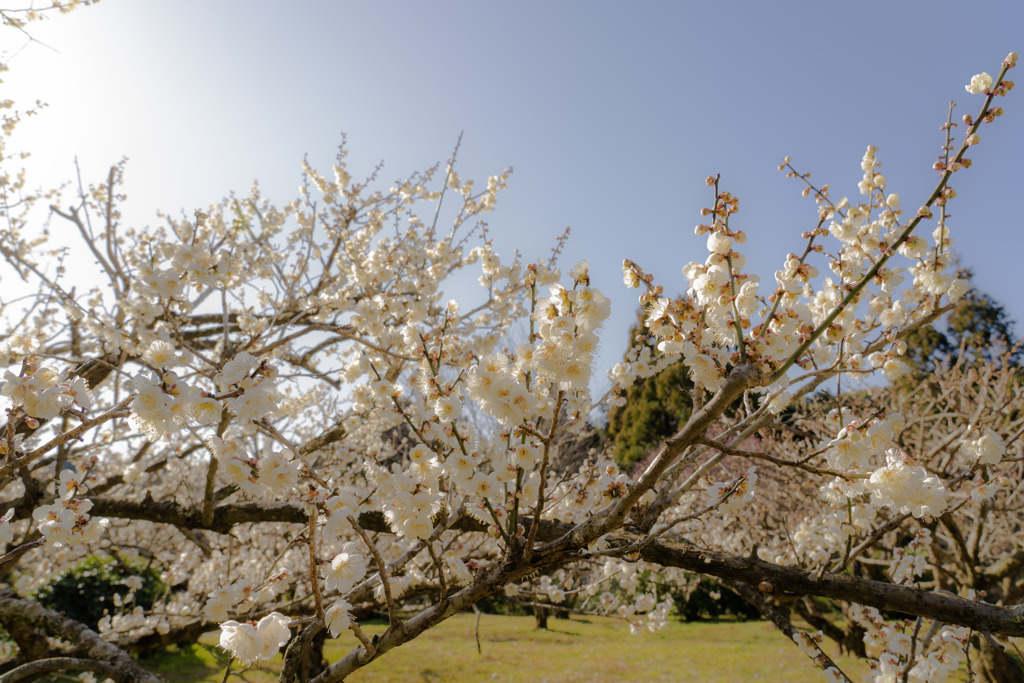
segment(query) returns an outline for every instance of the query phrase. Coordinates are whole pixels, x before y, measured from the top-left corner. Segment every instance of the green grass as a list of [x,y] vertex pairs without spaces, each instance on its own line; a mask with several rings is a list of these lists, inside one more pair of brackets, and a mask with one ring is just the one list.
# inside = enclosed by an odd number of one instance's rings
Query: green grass
[[[547,682],[675,681],[728,682],[749,680],[821,683],[821,672],[767,622],[671,623],[659,633],[631,636],[625,621],[602,618],[549,619],[550,631],[535,631],[533,618],[485,615],[480,620],[481,653],[477,652],[474,636],[474,614],[462,614],[446,621],[419,638],[387,654],[346,679],[355,683],[500,681]],[[146,659],[142,664],[171,682],[220,682],[224,675],[223,653],[216,648],[216,635],[210,634],[199,644]],[[244,672],[244,680],[253,683],[275,682],[282,663],[280,655],[262,667]],[[358,644],[349,632],[337,640],[329,640],[324,653],[334,662]],[[838,660],[854,681],[867,671],[866,664],[846,657]],[[383,632],[385,624],[370,624],[364,629],[370,634]],[[229,680],[240,683],[243,679],[233,676]]]

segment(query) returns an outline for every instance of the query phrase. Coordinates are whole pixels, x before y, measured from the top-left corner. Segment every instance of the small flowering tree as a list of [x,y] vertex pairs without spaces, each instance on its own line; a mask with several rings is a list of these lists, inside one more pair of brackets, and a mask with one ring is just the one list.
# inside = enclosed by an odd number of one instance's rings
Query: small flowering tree
[[[846,432],[829,441],[827,447],[856,452],[871,446],[871,439],[858,436],[856,426],[866,424],[869,434],[881,419],[895,419],[900,428],[894,436],[904,451],[919,453],[916,463],[930,475],[944,481],[956,513],[919,518],[908,512],[889,509],[881,515],[869,506],[846,506],[844,499],[831,492],[825,497],[814,495],[812,478],[806,478],[807,497],[815,505],[798,507],[785,521],[791,537],[763,538],[761,554],[782,563],[834,569],[857,567],[860,575],[904,585],[924,585],[962,595],[974,595],[994,604],[1013,605],[1021,601],[1016,581],[1020,559],[1014,539],[1021,533],[1020,516],[1013,511],[1019,463],[1005,455],[1021,435],[1021,378],[1018,366],[991,361],[976,365],[966,354],[958,361],[909,385],[903,384],[847,396],[844,405]],[[909,638],[918,624],[880,622],[879,615],[852,604],[843,605],[842,616],[849,628],[846,633],[829,623],[828,615],[814,614],[814,604],[801,600],[796,610],[831,637],[848,642],[851,633],[866,635],[868,640],[880,643],[879,629],[891,629],[882,634],[886,639],[898,632]],[[769,436],[775,449],[793,449],[796,433],[834,434],[838,411],[819,404],[816,409],[802,410],[793,419],[799,431]],[[981,637],[976,644],[980,647],[979,666],[989,680],[1020,680],[1023,676],[1018,664],[992,640]],[[822,538],[848,542],[842,558],[822,556],[819,549],[828,546]],[[874,531],[864,539],[858,529]]]
[[[941,578],[956,572],[985,572],[1014,554],[1010,542],[988,543],[973,565],[927,552],[941,528],[966,528],[989,512],[993,533],[1018,533],[1010,492],[1016,424],[991,413],[949,415],[945,460],[925,442],[906,439],[907,419],[890,409],[851,413],[840,404],[797,450],[775,450],[769,437],[781,410],[840,376],[898,378],[906,372],[904,336],[939,317],[967,288],[950,271],[952,244],[943,212],[981,126],[1003,113],[994,103],[1013,86],[1004,76],[1017,60],[1011,53],[995,79],[981,73],[967,88],[983,101],[959,142],[948,124],[935,189],[919,208],[905,214],[871,147],[862,161],[861,201],[832,200],[828,188],[807,186],[818,202],[815,224],[766,290],[744,268],[737,199],[708,178],[714,197],[697,232],[708,235],[708,257],[683,266],[691,288],[672,300],[636,262],[623,263],[625,285],[640,288],[647,343],[612,371],[614,404],[633,382],[683,358],[690,372],[692,415],[635,479],[620,471],[605,451],[567,470],[553,465],[594,408],[589,389],[594,352],[610,302],[591,285],[586,262],[562,274],[553,263],[504,260],[495,252],[478,217],[493,209],[507,172],[477,186],[448,163],[380,190],[375,175],[354,179],[342,149],[328,174],[307,166],[299,198],[277,207],[254,191],[145,231],[121,224],[121,164],[74,201],[29,192],[14,168],[0,168],[4,292],[0,345],[7,416],[0,437],[0,538],[5,543],[0,619],[18,645],[16,677],[77,667],[119,680],[156,680],[127,654],[217,630],[230,667],[258,665],[285,648],[283,681],[295,680],[311,642],[328,635],[350,643],[348,655],[309,675],[314,682],[338,681],[484,598],[526,584],[550,602],[575,594],[590,607],[628,618],[636,628],[660,628],[671,614],[672,600],[641,575],[657,571],[670,583],[684,570],[715,577],[756,605],[836,680],[847,679],[819,647],[821,635],[796,632],[779,599],[815,595],[838,602],[863,628],[880,680],[935,680],[953,670],[984,639],[1024,635],[1024,613],[1009,590],[990,603],[970,582]],[[144,557],[161,568],[168,591],[149,609],[133,605],[131,589],[95,633],[25,597],[89,555]],[[822,488],[820,507],[786,544],[776,535],[734,534],[725,523],[784,498]],[[70,283],[64,265],[71,247],[96,263],[96,280]],[[479,275],[480,293],[449,292],[452,275],[470,269]],[[358,622],[374,609],[388,614],[389,628],[370,639]],[[60,231],[35,229],[43,198]],[[6,115],[3,145],[19,119]],[[41,635],[60,637],[72,650],[49,644]],[[517,320],[529,331],[516,340]],[[864,565],[883,567],[865,578]]]

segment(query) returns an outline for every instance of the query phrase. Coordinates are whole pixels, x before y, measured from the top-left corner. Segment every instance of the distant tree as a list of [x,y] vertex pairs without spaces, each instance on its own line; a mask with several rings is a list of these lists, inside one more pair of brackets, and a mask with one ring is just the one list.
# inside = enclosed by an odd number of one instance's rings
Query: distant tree
[[[986,293],[972,287],[954,306],[945,319],[944,325],[929,324],[907,335],[906,359],[918,375],[932,373],[958,358],[962,346],[967,361],[974,363],[1005,360],[1015,365],[1019,364],[1021,355],[1013,325],[1003,306]],[[969,282],[973,274],[966,270],[965,276]]]
[[[694,386],[684,362],[681,358],[653,376],[638,379],[625,393],[625,403],[610,410],[608,415],[607,436],[611,443],[616,463],[627,470],[643,459],[652,450],[686,423],[692,411],[691,394]],[[640,333],[643,329],[642,311],[636,324],[630,328],[630,345],[628,351],[649,344],[648,338]]]

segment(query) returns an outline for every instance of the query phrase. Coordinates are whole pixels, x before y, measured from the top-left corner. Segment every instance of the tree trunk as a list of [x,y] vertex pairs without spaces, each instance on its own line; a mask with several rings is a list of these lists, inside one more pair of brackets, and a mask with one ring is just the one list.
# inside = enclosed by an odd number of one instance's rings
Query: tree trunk
[[848,631],[841,644],[841,648],[848,654],[860,658],[867,658],[866,644],[864,638],[866,631],[863,627],[856,623],[852,623],[848,625]]
[[548,630],[548,623],[549,611],[547,608],[537,605],[535,605],[533,609],[536,622],[535,629],[539,629]]
[[323,653],[323,649],[328,631],[325,627],[319,631],[313,638],[304,651],[299,671],[299,680],[303,683],[320,674],[330,665]]
[[979,637],[980,645],[980,651],[977,669],[980,670],[982,680],[994,683],[1024,683],[1024,670],[1018,662],[1009,653],[994,646],[985,637]]

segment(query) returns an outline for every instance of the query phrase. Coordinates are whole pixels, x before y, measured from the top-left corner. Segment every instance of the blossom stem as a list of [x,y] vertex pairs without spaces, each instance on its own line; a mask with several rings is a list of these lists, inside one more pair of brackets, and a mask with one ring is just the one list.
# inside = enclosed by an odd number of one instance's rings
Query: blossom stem
[[534,512],[534,518],[529,531],[524,551],[524,561],[529,561],[539,524],[545,497],[545,481],[551,443],[557,431],[558,419],[565,396],[565,391],[559,391],[557,395],[550,428],[548,435],[543,440],[543,444],[541,464],[539,472],[538,496]]
[[[994,87],[987,97],[979,114],[967,132],[958,152],[942,174],[940,180],[923,206],[909,223],[894,243],[888,246],[886,250],[836,307],[815,329],[782,366],[771,375],[769,383],[773,383],[782,377],[845,309],[848,305],[856,300],[863,289],[877,274],[892,255],[909,237],[925,217],[931,217],[930,208],[943,193],[956,165],[961,161],[969,146],[967,142],[975,135],[989,110],[995,95]],[[995,82],[1000,83],[1010,67],[1005,62]]]
[[318,513],[316,507],[311,507],[308,513],[307,529],[308,535],[307,540],[307,544],[309,556],[309,577],[311,585],[311,591],[314,597],[315,608],[316,616],[321,622],[325,622],[325,615],[322,595],[319,584],[318,568],[319,564],[318,556],[316,546],[316,520]]
[[55,437],[41,446],[19,458],[9,462],[0,468],[0,479],[23,467],[37,459],[51,450],[78,437],[82,434],[97,426],[113,419],[127,417],[131,412],[126,408],[134,399],[136,395],[132,394],[101,415],[83,422],[76,427]]
[[376,565],[381,578],[385,600],[388,612],[389,622],[391,628],[397,627],[401,623],[398,617],[388,576],[387,567],[378,551],[366,533],[359,524],[355,516],[349,515],[348,520],[354,529],[361,538],[374,559]]

